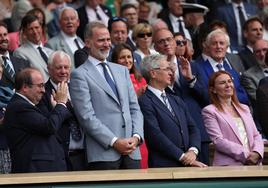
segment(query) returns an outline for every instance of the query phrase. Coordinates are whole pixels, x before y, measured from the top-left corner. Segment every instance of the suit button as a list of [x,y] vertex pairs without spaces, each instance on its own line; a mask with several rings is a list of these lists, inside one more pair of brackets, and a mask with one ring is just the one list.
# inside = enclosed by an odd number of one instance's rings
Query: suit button
[[183,130],[181,130],[181,134],[183,134]]

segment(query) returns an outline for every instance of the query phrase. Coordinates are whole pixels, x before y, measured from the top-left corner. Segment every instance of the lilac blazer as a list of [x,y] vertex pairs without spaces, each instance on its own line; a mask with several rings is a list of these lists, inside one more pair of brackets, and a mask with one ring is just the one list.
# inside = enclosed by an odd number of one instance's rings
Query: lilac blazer
[[[238,129],[231,115],[227,112],[222,112],[218,110],[213,104],[207,106],[202,110],[202,114],[205,126],[208,133],[211,139],[215,146],[215,151],[214,156],[213,165],[217,166],[236,165],[244,165],[250,151],[254,151],[258,152],[263,159],[264,150],[264,146],[261,135],[257,130],[254,122],[250,112],[248,106],[241,104],[244,109],[244,111],[239,108],[236,105],[235,108],[240,116],[244,124],[247,135],[249,147],[249,150],[244,147],[240,138]],[[259,163],[261,165],[261,159]]]

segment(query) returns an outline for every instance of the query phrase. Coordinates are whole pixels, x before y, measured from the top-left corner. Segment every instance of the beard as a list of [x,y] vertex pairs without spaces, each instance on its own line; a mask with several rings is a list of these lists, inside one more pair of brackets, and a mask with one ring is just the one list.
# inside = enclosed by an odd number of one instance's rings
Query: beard
[[9,46],[8,41],[9,40],[1,40],[0,43],[0,52],[3,53],[7,51]]

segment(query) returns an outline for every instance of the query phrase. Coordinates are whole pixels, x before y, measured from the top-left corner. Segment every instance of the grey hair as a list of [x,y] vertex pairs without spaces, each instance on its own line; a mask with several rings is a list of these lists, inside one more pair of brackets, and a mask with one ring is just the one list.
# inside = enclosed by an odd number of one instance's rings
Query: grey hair
[[214,38],[214,36],[219,34],[224,36],[225,38],[225,42],[226,40],[228,47],[230,44],[230,39],[227,33],[226,33],[220,29],[215,29],[217,30],[214,30],[208,34],[205,41],[205,45],[208,46],[210,43],[213,36]]
[[89,39],[92,38],[93,34],[93,29],[98,28],[105,28],[107,29],[106,25],[103,23],[99,21],[92,21],[94,22],[89,22],[86,26],[85,30],[84,31],[84,37],[85,39]]
[[160,66],[161,61],[166,60],[167,60],[167,56],[158,54],[154,54],[156,55],[151,55],[147,56],[144,58],[143,59],[141,65],[141,73],[143,77],[144,77],[148,84],[150,82],[151,76],[150,78],[150,74],[149,72],[154,69],[157,68],[161,67]]
[[57,50],[59,51],[55,51],[49,56],[48,61],[48,65],[53,65],[54,63],[54,59],[56,55],[58,55],[60,59],[64,59],[62,58],[67,57],[69,63],[71,66],[71,59],[69,55],[63,51]]
[[66,10],[72,10],[75,14],[76,18],[79,19],[78,13],[74,8],[70,7],[65,7],[61,9],[59,13],[59,20],[61,20],[63,12]]

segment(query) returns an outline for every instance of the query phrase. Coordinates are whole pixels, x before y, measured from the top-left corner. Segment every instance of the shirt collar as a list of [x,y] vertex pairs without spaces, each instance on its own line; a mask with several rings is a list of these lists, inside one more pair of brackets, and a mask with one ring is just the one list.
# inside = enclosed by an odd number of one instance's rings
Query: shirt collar
[[101,61],[97,59],[90,55],[89,55],[88,59],[92,64],[93,62],[93,65],[97,66],[101,63],[103,62],[107,63],[107,60]]
[[75,34],[72,36],[65,34],[62,30],[61,33],[64,39],[69,39],[73,40],[77,38],[77,35]]
[[15,94],[19,95],[21,97],[31,104],[31,105],[35,106],[35,104],[30,101],[27,97],[17,92]]
[[161,99],[161,94],[166,92],[165,91],[165,90],[162,91],[153,87],[149,85],[148,86],[147,88],[157,96],[157,97]]

